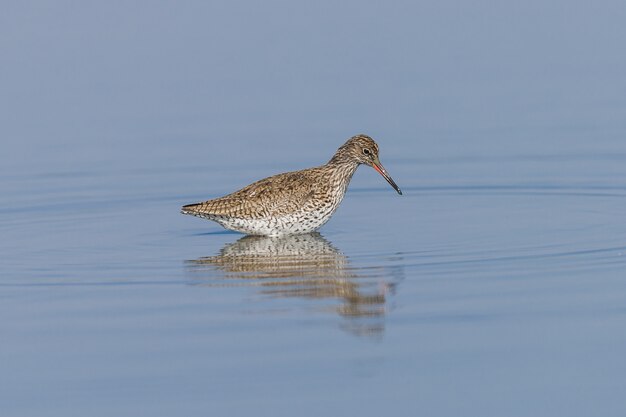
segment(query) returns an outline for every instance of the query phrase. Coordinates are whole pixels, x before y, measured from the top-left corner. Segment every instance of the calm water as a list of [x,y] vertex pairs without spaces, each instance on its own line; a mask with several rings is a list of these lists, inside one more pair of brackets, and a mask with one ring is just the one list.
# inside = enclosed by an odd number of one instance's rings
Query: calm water
[[[529,4],[443,3],[437,6],[346,4],[329,8],[278,3],[238,5],[192,2],[185,6],[12,5],[2,18],[0,44],[3,49],[0,180],[0,413],[4,416],[396,415],[411,416],[623,416],[626,409],[626,221],[626,58],[622,52],[626,11],[618,2],[591,6]],[[405,194],[399,197],[374,170],[361,166],[338,213],[316,234],[276,239],[248,237],[221,229],[217,224],[178,214],[180,205],[220,196],[270,174],[323,164],[349,136],[362,132],[372,135],[381,146],[381,160]]]

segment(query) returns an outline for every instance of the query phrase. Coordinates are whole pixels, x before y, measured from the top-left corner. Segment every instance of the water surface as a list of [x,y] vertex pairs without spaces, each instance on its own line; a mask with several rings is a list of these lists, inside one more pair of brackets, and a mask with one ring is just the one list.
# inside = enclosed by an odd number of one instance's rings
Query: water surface
[[[618,51],[623,43],[625,10],[618,2],[595,6],[531,3],[520,5],[445,2],[437,5],[347,3],[332,7],[269,3],[262,5],[191,2],[184,6],[60,5],[54,8],[12,5],[2,19],[3,79],[0,215],[0,335],[2,416],[248,415],[621,416],[625,408],[626,290],[626,135],[626,58]],[[276,239],[247,237],[221,229],[217,224],[178,214],[181,205],[223,195],[268,175],[323,164],[348,137],[359,132],[371,134],[381,146],[381,160],[405,194],[399,197],[373,169],[360,167],[337,214],[316,234]]]

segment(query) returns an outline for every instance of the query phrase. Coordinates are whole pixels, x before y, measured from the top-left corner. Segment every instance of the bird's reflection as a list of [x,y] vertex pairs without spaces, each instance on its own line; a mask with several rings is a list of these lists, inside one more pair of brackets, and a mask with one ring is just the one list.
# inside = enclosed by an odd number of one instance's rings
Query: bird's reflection
[[[341,328],[358,335],[373,336],[381,335],[384,330],[384,317],[387,307],[387,299],[394,286],[394,274],[389,275],[385,268],[358,268],[351,266],[348,258],[318,233],[274,238],[255,236],[247,236],[224,246],[216,256],[203,257],[189,262],[189,270],[198,284],[211,285],[221,278],[237,280],[251,286],[257,286],[262,294],[274,297],[300,297],[319,301],[320,307],[334,310],[342,317]],[[216,277],[215,271],[222,273]],[[338,306],[335,300],[339,300]]]

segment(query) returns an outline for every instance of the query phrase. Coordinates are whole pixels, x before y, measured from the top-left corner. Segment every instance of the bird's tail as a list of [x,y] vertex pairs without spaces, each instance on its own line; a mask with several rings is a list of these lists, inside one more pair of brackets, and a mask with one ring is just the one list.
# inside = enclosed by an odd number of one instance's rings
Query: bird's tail
[[195,204],[190,204],[182,206],[181,211],[182,214],[196,215],[198,212],[197,208],[200,206],[200,203],[193,203]]

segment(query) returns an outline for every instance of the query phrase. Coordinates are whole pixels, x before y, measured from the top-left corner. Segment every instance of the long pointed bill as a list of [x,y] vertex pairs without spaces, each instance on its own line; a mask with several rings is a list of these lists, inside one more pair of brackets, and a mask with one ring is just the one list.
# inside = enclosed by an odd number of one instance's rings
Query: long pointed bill
[[387,172],[378,159],[376,157],[376,161],[373,163],[372,167],[385,178],[386,181],[396,190],[399,195],[402,195],[402,191],[400,189],[391,177]]

